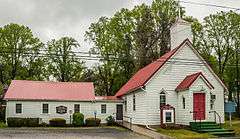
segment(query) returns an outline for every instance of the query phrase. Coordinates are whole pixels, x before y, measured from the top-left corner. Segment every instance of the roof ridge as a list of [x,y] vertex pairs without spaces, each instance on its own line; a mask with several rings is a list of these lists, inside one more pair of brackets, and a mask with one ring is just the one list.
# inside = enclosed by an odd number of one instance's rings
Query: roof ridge
[[91,84],[94,82],[72,82],[74,81],[66,82],[52,81],[42,81],[28,80],[11,80],[15,82],[17,81],[18,82],[26,82],[39,83],[55,83],[60,84],[60,83],[64,84],[77,83],[75,84],[80,83],[91,83]]

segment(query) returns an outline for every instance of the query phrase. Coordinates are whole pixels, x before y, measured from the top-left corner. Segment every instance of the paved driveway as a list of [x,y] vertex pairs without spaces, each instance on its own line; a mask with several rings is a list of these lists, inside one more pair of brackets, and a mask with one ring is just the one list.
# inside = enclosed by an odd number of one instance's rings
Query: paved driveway
[[116,128],[100,127],[98,128],[6,128],[0,129],[0,139],[136,139],[134,138],[141,139],[149,139],[148,137],[134,133],[128,130],[120,128]]

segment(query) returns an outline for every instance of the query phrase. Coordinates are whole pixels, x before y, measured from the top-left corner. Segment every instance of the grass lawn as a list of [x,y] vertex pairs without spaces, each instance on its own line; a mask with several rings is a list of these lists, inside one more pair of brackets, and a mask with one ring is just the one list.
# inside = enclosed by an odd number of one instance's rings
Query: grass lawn
[[225,121],[224,128],[232,129],[235,130],[236,136],[240,136],[240,119],[238,120],[232,120],[232,127],[230,127],[229,122],[230,121]]
[[159,133],[163,134],[179,139],[185,139],[189,138],[187,139],[196,138],[208,138],[215,137],[215,136],[205,133],[199,133],[192,131],[189,129],[165,129],[159,128],[157,129]]

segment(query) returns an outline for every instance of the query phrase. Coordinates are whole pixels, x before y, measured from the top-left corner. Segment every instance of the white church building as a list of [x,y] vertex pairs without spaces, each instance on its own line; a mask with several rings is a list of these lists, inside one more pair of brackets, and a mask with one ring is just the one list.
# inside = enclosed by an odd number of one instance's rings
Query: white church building
[[224,106],[225,96],[228,92],[227,88],[206,62],[192,45],[192,38],[191,24],[179,18],[171,28],[170,32],[171,34],[171,50],[160,58],[141,69],[117,92],[115,96],[124,100],[124,108],[123,115],[126,117],[131,117],[133,124],[146,125],[158,125],[162,123],[172,123],[185,125],[189,125],[190,122],[199,121],[215,121],[215,114],[218,114],[221,118],[215,122],[224,122]]
[[6,117],[37,117],[42,119],[42,121],[47,122],[52,118],[65,118],[68,123],[71,112],[80,112],[84,114],[86,118],[95,116],[94,114],[104,122],[106,117],[113,114],[117,120],[123,120],[127,121],[131,118],[133,124],[144,125],[158,125],[165,123],[188,125],[195,120],[208,121],[215,121],[216,112],[221,118],[218,122],[224,122],[224,101],[228,91],[224,84],[213,71],[192,45],[192,38],[191,25],[182,19],[177,19],[176,23],[171,28],[171,50],[160,58],[141,69],[113,96],[97,97],[94,93],[94,87],[92,83],[67,83],[55,82],[29,81],[13,80],[4,98],[7,102]]

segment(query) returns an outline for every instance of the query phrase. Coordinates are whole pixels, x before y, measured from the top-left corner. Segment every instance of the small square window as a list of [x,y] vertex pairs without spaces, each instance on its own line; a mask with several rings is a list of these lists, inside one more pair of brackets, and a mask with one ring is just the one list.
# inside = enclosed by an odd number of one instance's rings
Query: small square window
[[42,107],[42,113],[48,113],[49,112],[49,108],[48,104],[43,104]]
[[172,112],[166,112],[165,114],[165,118],[167,119],[165,119],[167,123],[171,123],[172,121]]
[[80,112],[80,104],[74,104],[74,113]]
[[16,113],[22,113],[22,104],[16,104]]
[[101,107],[101,113],[104,114],[106,113],[106,104],[102,104]]

